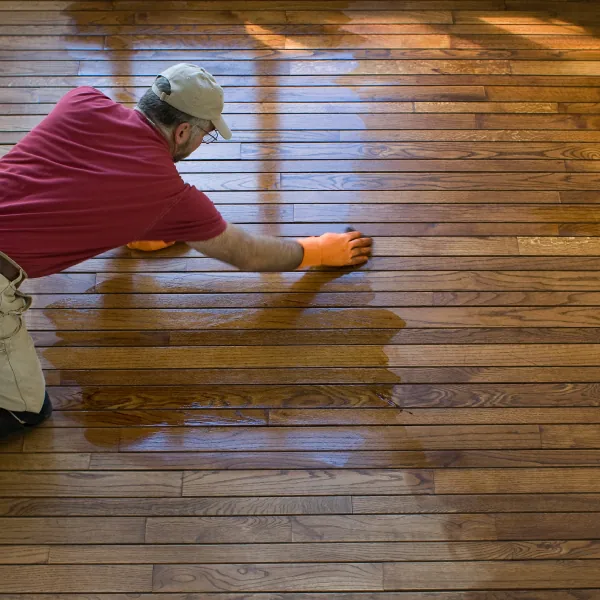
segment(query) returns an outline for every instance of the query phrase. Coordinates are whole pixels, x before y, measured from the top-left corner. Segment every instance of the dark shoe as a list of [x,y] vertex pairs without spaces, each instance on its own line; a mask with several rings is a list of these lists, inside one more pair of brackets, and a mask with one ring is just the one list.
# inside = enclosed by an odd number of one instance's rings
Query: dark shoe
[[21,432],[39,425],[50,417],[52,413],[52,405],[49,397],[46,391],[43,405],[40,413],[36,413],[24,411],[20,412],[14,411],[9,411],[5,409],[0,409],[0,440],[13,434]]

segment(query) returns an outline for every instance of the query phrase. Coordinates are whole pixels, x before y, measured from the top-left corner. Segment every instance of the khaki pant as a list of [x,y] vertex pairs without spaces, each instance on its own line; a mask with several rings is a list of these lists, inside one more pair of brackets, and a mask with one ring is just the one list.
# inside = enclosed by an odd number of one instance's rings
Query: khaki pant
[[43,404],[45,392],[45,383],[40,363],[31,338],[23,322],[23,314],[31,306],[31,297],[17,290],[27,277],[24,271],[19,268],[19,275],[15,281],[10,282],[7,278],[0,274],[0,407],[12,411],[26,411],[39,413]]

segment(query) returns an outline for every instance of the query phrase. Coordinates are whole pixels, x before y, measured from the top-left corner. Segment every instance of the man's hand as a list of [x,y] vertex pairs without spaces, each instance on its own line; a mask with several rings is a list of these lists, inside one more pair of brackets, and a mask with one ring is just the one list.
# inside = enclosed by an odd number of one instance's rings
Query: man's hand
[[351,231],[343,234],[333,233],[327,233],[317,237],[302,238],[297,240],[304,247],[304,257],[299,269],[315,266],[330,266],[334,267],[357,266],[364,264],[368,261],[372,250],[372,238],[363,237],[360,232]]

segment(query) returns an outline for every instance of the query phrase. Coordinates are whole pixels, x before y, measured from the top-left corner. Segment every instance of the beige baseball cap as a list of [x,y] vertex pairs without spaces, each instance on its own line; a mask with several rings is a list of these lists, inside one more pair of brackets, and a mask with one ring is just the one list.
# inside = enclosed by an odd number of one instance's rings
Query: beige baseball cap
[[224,91],[211,74],[201,67],[193,64],[180,63],[170,67],[159,75],[168,79],[171,87],[171,94],[159,91],[155,81],[152,86],[152,91],[163,101],[183,112],[198,118],[210,120],[224,139],[229,140],[232,136],[231,130],[222,118],[222,113],[224,105]]

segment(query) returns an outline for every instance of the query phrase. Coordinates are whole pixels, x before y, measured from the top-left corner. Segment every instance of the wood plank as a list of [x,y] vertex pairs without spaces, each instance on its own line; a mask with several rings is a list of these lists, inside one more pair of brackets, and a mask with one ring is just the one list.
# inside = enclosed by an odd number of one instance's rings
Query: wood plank
[[[146,338],[143,332],[130,332],[129,337],[119,338],[119,332],[99,332],[95,335],[84,332],[34,332],[33,336],[37,347],[52,346],[96,346],[103,347],[124,346],[128,347],[169,345],[178,346],[203,346],[207,344],[224,346],[239,345],[251,346],[274,345],[278,346],[329,345],[344,344],[347,340],[347,330],[304,330],[300,331],[280,330],[222,330],[214,331],[209,329],[197,331],[163,332],[171,337],[165,345],[160,339]],[[390,329],[376,329],[352,330],[352,340],[354,344],[413,344],[526,343],[593,343],[597,341],[597,328],[548,328],[498,327],[494,328]],[[49,385],[61,383],[48,381]]]
[[18,546],[12,545],[7,547],[0,547],[0,565],[5,565],[44,564],[48,562],[49,556],[49,546]]
[[[4,76],[17,75],[21,76],[42,75],[46,76],[51,75],[74,76],[78,75],[80,61],[70,60],[44,60],[40,61],[33,61],[29,62],[21,61],[0,61],[0,76]],[[9,15],[12,13],[4,13]]]
[[600,108],[599,103],[559,103],[559,111],[569,113],[578,113],[595,114],[600,112]]
[[238,469],[241,463],[248,469],[290,470],[303,469],[329,469],[333,466],[339,469],[389,469],[412,468],[418,469],[443,468],[561,467],[600,466],[600,450],[494,450],[430,451],[353,451],[342,451],[326,452],[322,451],[284,452],[229,452],[207,453],[187,452],[183,453],[171,452],[146,454],[140,453],[96,453],[91,456],[91,469],[101,471],[154,470],[209,470]]
[[545,425],[541,428],[542,440],[542,444],[544,448],[592,448],[597,447],[598,441],[597,437],[600,432],[600,428],[595,425],[586,425],[582,424],[574,425],[560,425]]
[[[424,306],[433,304],[433,292],[384,292],[373,294],[358,291],[356,294],[334,293],[313,294],[300,292],[281,295],[255,293],[243,294],[140,294],[84,294],[80,295],[52,294],[35,295],[35,307],[30,314],[40,309],[59,309],[96,308],[102,306],[107,309],[176,308],[247,308],[263,306],[286,308],[295,307],[320,307],[411,306]],[[559,293],[537,294],[531,293],[522,297],[531,297],[531,304],[537,304],[536,297],[545,298],[544,303],[553,302],[557,304],[569,301],[567,295]],[[592,293],[572,294],[571,303],[582,303],[599,304],[600,295]],[[149,333],[148,338],[152,343],[161,337],[154,337]],[[476,301],[477,295],[472,293],[469,297]],[[164,335],[164,345],[168,344],[168,336]],[[498,302],[503,303],[501,294],[498,294]],[[510,297],[516,300],[518,296],[514,294]]]
[[[407,48],[470,48],[483,45],[489,48],[534,48],[540,45],[550,48],[560,49],[564,48],[573,49],[598,49],[600,46],[593,36],[529,35],[516,36],[494,35],[481,36],[475,35],[450,36],[433,34],[429,35],[393,35],[363,36],[349,34],[345,35],[328,36],[324,35],[318,36],[311,35],[303,36],[301,41],[293,38],[286,40],[285,49],[302,48]],[[126,47],[135,49],[148,48],[149,40],[139,40],[137,44],[130,41],[130,45],[125,46],[123,40],[117,36],[109,38],[113,46],[120,49]],[[166,45],[157,40],[160,48],[179,48],[184,45]],[[264,44],[275,45],[275,40],[267,40],[265,36]]]
[[382,590],[382,565],[375,563],[332,563],[322,564],[263,564],[259,566],[237,565],[182,565],[164,566],[158,565],[154,567],[153,592],[215,592],[247,590],[252,591],[282,591],[341,590]]
[[568,204],[580,203],[591,204],[596,204],[600,202],[600,194],[588,191],[565,191],[560,193],[560,199],[561,203]]
[[145,541],[150,544],[155,543],[225,543],[292,542],[292,528],[290,517],[278,516],[254,516],[252,517],[187,517],[183,518],[173,517],[151,517],[147,519]]
[[496,515],[496,526],[499,538],[512,540],[531,539],[545,539],[553,533],[561,539],[576,539],[578,531],[585,538],[597,537],[598,527],[597,513],[562,513],[553,515],[547,514],[512,514]]
[[433,493],[433,480],[431,471],[406,471],[394,470],[386,471],[370,470],[366,472],[345,470],[275,471],[245,469],[238,471],[231,470],[206,472],[202,471],[184,473],[183,496],[237,496],[247,494],[250,490],[257,495],[266,495],[275,494],[278,490],[285,489],[288,495],[303,495],[354,494],[365,493],[369,490],[384,494],[411,494]]
[[311,24],[315,23],[334,24],[363,23],[388,23],[393,24],[412,23],[451,24],[453,20],[450,11],[423,10],[419,11],[403,10],[368,10],[331,11],[325,10],[312,11],[298,10],[287,10],[285,14],[266,11],[246,12],[237,12],[231,15],[206,11],[153,11],[136,15],[136,23],[150,23],[163,25],[172,24],[201,24],[231,22],[274,23]]
[[511,61],[511,70],[513,74],[518,74],[529,75],[533,74],[554,75],[584,75],[595,76],[599,71],[600,63],[593,61],[583,61],[573,64],[560,61]]
[[[600,368],[579,366],[573,367],[521,367],[430,367],[400,368],[334,368],[254,369],[252,373],[254,382],[265,385],[276,384],[356,384],[373,383],[390,385],[402,382],[411,384],[434,383],[528,383],[597,382],[600,377]],[[223,384],[231,385],[247,384],[249,374],[244,370],[205,369],[195,370],[183,369],[99,370],[44,370],[46,381],[51,385],[77,386],[82,385],[116,385],[123,386]],[[61,430],[57,430],[53,437],[61,437]],[[36,436],[44,436],[44,428]],[[51,440],[49,435],[44,441]]]
[[441,590],[470,589],[480,589],[485,586],[492,586],[497,589],[554,589],[564,587],[577,588],[588,588],[597,586],[600,576],[600,561],[548,561],[535,562],[526,561],[470,562],[459,563],[447,562],[411,563],[387,563],[383,565],[385,590],[406,590],[420,588]]
[[53,346],[68,346],[72,345],[79,346],[111,346],[115,345],[134,346],[147,345],[154,346],[169,345],[169,332],[127,332],[119,331],[91,333],[92,332],[62,332],[58,331],[48,332],[38,332],[32,331],[31,334],[36,347]]
[[508,560],[516,558],[521,560],[570,559],[597,559],[600,555],[598,540],[554,540],[550,543],[541,541],[498,542],[490,541],[467,542],[463,541],[442,542],[362,542],[282,544],[229,544],[225,546],[218,544],[185,545],[103,546],[98,545],[78,546],[53,546],[49,548],[49,564],[133,564],[222,563],[228,560],[240,563],[252,563],[275,562],[282,563],[305,562],[399,561],[438,560]]
[[218,516],[324,514],[347,514],[352,512],[351,498],[343,496],[255,497],[233,498],[49,498],[36,498],[20,499],[0,498],[0,515],[8,516],[39,517],[43,516],[50,517],[85,517],[128,516],[137,517],[156,516],[160,517],[171,516],[177,517],[188,516]]
[[[78,10],[75,12],[71,9],[64,11],[41,8],[37,11],[25,9],[22,4],[15,10],[8,11],[6,8],[3,8],[6,12],[2,19],[3,24],[8,25],[45,25],[60,24],[93,25],[117,25],[134,23],[134,13],[126,11],[112,11],[108,5],[108,10],[104,11],[102,9],[90,10]],[[257,17],[261,13],[255,13]],[[207,14],[208,18],[210,18],[210,13]]]
[[40,588],[46,593],[59,593],[116,592],[149,592],[152,588],[152,565],[120,566],[113,565],[107,566],[101,565],[71,566],[56,565],[32,566],[12,566],[0,566],[0,578],[3,583],[3,592],[9,594],[34,594],[39,592]]
[[476,23],[483,22],[497,25],[515,23],[521,24],[526,23],[536,24],[542,21],[547,22],[569,24],[569,21],[557,14],[550,14],[546,9],[538,11],[532,11],[522,12],[517,10],[495,11],[478,10],[476,11],[465,11],[459,10],[453,11],[454,21],[457,23]]
[[189,411],[142,410],[130,411],[62,411],[54,415],[51,425],[55,428],[86,427],[100,427],[104,428],[117,427],[171,426],[186,427],[215,426],[263,426],[267,424],[267,411],[249,409],[244,411],[224,409],[206,410],[199,411],[195,410]]
[[91,474],[84,471],[74,472],[55,472],[51,474],[27,471],[17,472],[0,472],[0,483],[3,495],[7,497],[64,496],[70,497],[79,496],[112,496],[117,497],[140,496],[151,497],[180,496],[182,487],[182,474],[174,472],[170,473],[116,473],[104,472]]
[[28,452],[41,452],[45,453],[68,452],[92,452],[97,451],[110,452],[118,450],[119,433],[117,429],[104,428],[90,429],[60,429],[42,428],[31,432],[24,440],[23,451]]
[[[105,68],[112,64],[113,70],[100,71],[104,74],[118,73],[133,74],[131,70],[119,70],[119,61],[127,60],[134,66],[140,61],[146,62],[171,59],[182,60],[193,59],[203,63],[208,61],[221,60],[239,61],[246,60],[258,61],[263,60],[359,60],[377,59],[404,60],[447,60],[451,59],[474,60],[548,60],[563,59],[573,61],[585,60],[590,61],[599,60],[600,52],[593,50],[579,50],[538,48],[528,49],[489,49],[485,48],[455,49],[389,49],[385,52],[359,49],[332,49],[294,50],[276,49],[216,50],[200,48],[192,50],[140,50],[133,52],[112,49],[109,55],[94,50],[76,49],[51,50],[46,52],[33,50],[14,51],[6,50],[0,51],[0,60],[76,60],[81,61],[84,69],[88,62],[104,63]],[[508,11],[495,11],[495,15],[509,14]],[[581,80],[581,76],[571,76],[576,81]],[[152,69],[148,74],[156,74]],[[526,15],[531,13],[517,13],[521,15]],[[530,81],[527,75],[524,81]]]
[[160,364],[162,369],[201,368],[239,369],[285,367],[290,368],[353,367],[460,366],[519,366],[523,363],[548,366],[600,366],[600,344],[560,344],[552,346],[542,344],[448,345],[443,346],[429,345],[415,345],[405,349],[401,346],[390,345],[379,348],[371,346],[349,346],[342,356],[334,346],[291,346],[285,349],[274,346],[264,346],[258,354],[255,349],[241,346],[226,348],[216,346],[200,348],[192,347],[140,348],[134,356],[127,348],[46,348],[39,352],[43,368],[65,369],[70,368],[91,370],[112,369],[143,369],[149,364]]
[[[242,159],[270,160],[323,159],[331,160],[362,159],[366,158],[377,159],[493,159],[593,159],[600,150],[600,145],[591,143],[499,142],[428,142],[424,141],[419,143],[401,142],[389,142],[385,144],[368,142],[362,143],[343,142],[339,143],[270,144],[266,143],[246,143],[240,146]],[[494,192],[493,198],[498,202],[510,202],[511,195]],[[266,195],[272,197],[276,195],[283,203],[293,192],[277,192]],[[411,196],[411,192],[404,192],[397,201],[406,203]],[[320,203],[335,202],[336,195],[329,193],[330,200],[321,200]],[[423,193],[426,197],[436,197],[434,192]],[[438,202],[444,202],[441,194],[437,193]],[[539,199],[530,202],[540,202],[544,193],[539,193]],[[492,202],[481,195],[481,202]],[[477,193],[471,192],[466,197],[476,197]],[[520,192],[520,196],[526,197],[527,192]],[[462,104],[469,107],[474,103]],[[294,203],[306,202],[299,199]],[[241,198],[243,193],[234,195]],[[417,103],[421,108],[425,103]],[[374,197],[370,202],[377,202]]]
[[[594,189],[598,187],[599,177],[595,173],[568,174],[539,172],[534,174],[524,173],[446,173],[434,176],[417,173],[395,175],[391,173],[381,174],[316,174],[308,173],[285,173],[281,175],[281,190],[375,190],[416,189],[480,190],[495,189],[509,190],[514,189],[525,190],[548,189],[563,190]],[[230,176],[227,183],[219,181],[209,185],[207,189],[213,189],[220,185],[230,188],[253,185],[251,177]],[[191,175],[188,179],[193,184],[195,179]],[[270,188],[272,184],[266,183],[263,187]]]
[[19,453],[21,454],[0,453],[0,471],[44,471],[49,470],[53,471],[57,470],[68,471],[84,471],[89,468],[91,455],[82,453],[61,453],[53,454]]
[[[383,23],[366,23],[352,18],[347,24],[332,23],[288,24],[262,23],[236,21],[225,24],[201,24],[201,18],[196,18],[196,23],[191,22],[165,25],[143,22],[135,24],[78,24],[74,22],[70,24],[5,25],[0,27],[0,32],[5,35],[25,34],[32,35],[37,27],[43,35],[68,35],[73,34],[123,36],[135,34],[157,35],[162,31],[164,35],[173,35],[177,34],[194,35],[201,33],[207,35],[249,35],[264,34],[266,28],[269,35],[280,34],[294,38],[310,34],[316,36],[336,36],[345,34],[366,35],[428,35],[432,33],[432,25],[419,23],[405,24]],[[576,24],[505,24],[501,30],[494,25],[484,23],[472,24],[434,24],[434,33],[459,37],[465,35],[487,35],[496,34],[500,31],[501,35],[560,36],[580,36],[597,32],[599,19],[590,28]]]
[[[205,0],[155,0],[144,3],[145,10],[151,11],[168,9],[185,10],[246,10],[250,7],[254,10],[312,10],[323,7],[313,1],[295,0],[213,0],[209,2]],[[333,0],[327,5],[330,10],[423,10],[423,3],[418,0],[379,0],[375,8],[369,0]],[[504,10],[504,4],[498,0],[427,0],[427,10],[447,10],[451,9],[472,10]],[[136,0],[120,0],[119,8],[123,10],[136,10],[140,7]]]
[[531,2],[525,2],[522,0],[507,0],[506,7],[512,10],[521,10],[526,7],[532,10],[541,10],[545,11],[550,10],[557,12],[561,15],[570,15],[575,12],[582,11],[593,14],[597,14],[597,8],[584,0],[577,2],[573,1],[566,4],[561,0],[551,0],[548,2],[542,2],[539,0],[534,0]]
[[58,11],[67,10],[77,11],[90,10],[109,10],[112,8],[110,0],[93,0],[72,2],[65,0],[35,0],[25,3],[19,1],[9,0],[2,0],[0,3],[0,10],[4,11],[21,10],[37,11],[38,10]]
[[199,428],[186,431],[186,435],[182,436],[182,430],[177,428],[165,428],[121,429],[120,451],[132,452],[182,451],[186,450],[203,451],[240,451],[263,450],[277,451],[308,450],[348,450],[359,445],[362,450],[396,450],[494,448],[540,448],[539,428],[534,425],[491,426],[483,425],[442,427],[430,426],[399,427],[395,426],[369,427],[343,427],[311,429],[307,428],[284,428],[272,427],[265,431],[255,428],[213,428],[208,432]]
[[[412,61],[396,60],[351,60],[345,61],[324,59],[317,61],[295,61],[291,64],[289,74],[294,75],[340,75],[351,74],[355,75],[412,74],[511,74],[511,65],[509,61],[499,60],[463,60],[459,59],[447,60],[416,60]],[[581,73],[585,75],[590,73]]]
[[519,252],[524,255],[536,255],[540,254],[549,255],[598,255],[600,252],[600,238],[592,237],[568,237],[554,238],[534,237],[528,238],[518,237]]
[[585,87],[580,87],[568,90],[560,87],[519,87],[489,86],[486,90],[489,100],[494,101],[533,101],[542,102],[546,101],[557,102],[596,102],[600,98],[600,94],[597,89]]
[[396,409],[315,409],[270,409],[269,414],[269,423],[276,426],[303,425],[309,426],[334,425],[380,425],[403,424],[410,425],[483,424],[590,423],[600,422],[600,409],[570,408],[555,408],[533,409],[522,408],[512,409],[452,409],[448,408],[438,409],[414,409],[400,412]]
[[600,472],[594,468],[583,468],[577,469],[559,468],[537,469],[521,469],[517,470],[505,469],[473,469],[440,471],[435,473],[435,488],[437,493],[536,493],[580,493],[597,492],[600,488],[597,477]]
[[18,453],[22,452],[23,444],[23,436],[17,434],[4,439],[0,441],[0,454],[9,453]]
[[144,534],[145,520],[139,517],[123,518],[98,518],[94,517],[78,518],[55,517],[49,518],[24,518],[13,516],[1,519],[0,538],[2,544],[55,544],[88,543],[91,538],[98,543],[144,543]]
[[[419,87],[430,88],[431,93],[438,91],[439,97],[429,97],[431,101],[474,100],[485,102],[490,99],[484,92],[487,87],[522,87],[527,90],[533,87],[550,90],[567,87],[585,94],[594,90],[599,78],[590,76],[532,75],[516,75],[479,72],[469,73],[427,73],[427,65],[434,61],[418,60],[419,54],[428,54],[431,50],[408,50],[410,62],[402,55],[399,60],[390,59],[389,54],[406,52],[387,50],[382,62],[382,50],[363,51],[360,57],[366,59],[353,61],[356,52],[348,50],[269,50],[245,50],[205,50],[206,64],[226,89],[226,102],[291,102],[356,101],[359,94],[362,100],[377,102],[391,102],[402,88],[417,95]],[[174,62],[165,58],[198,57],[189,50],[173,51],[111,51],[111,55],[125,63],[113,67],[97,52],[84,60],[76,76],[43,74],[20,72],[19,88],[34,88],[50,102],[50,94],[64,94],[68,88],[84,85],[96,87],[108,95],[114,95],[114,88],[119,88],[117,100],[127,104],[142,96],[156,74]],[[372,66],[381,63],[383,72],[366,72],[357,77],[354,69],[345,74],[323,74],[311,79],[302,74],[292,74],[292,59],[307,59],[317,65],[325,61],[335,63],[337,69],[342,71],[344,63]],[[394,64],[412,63],[416,59],[415,73],[384,72]],[[507,64],[497,59],[490,61],[479,61],[482,66],[488,63],[490,67]],[[0,55],[14,62],[23,55],[13,56],[5,49]],[[11,78],[0,77],[1,88],[11,87]],[[48,60],[57,53],[49,51],[34,57]],[[463,96],[443,96],[445,86],[458,95],[462,91]],[[69,59],[81,54],[82,50],[73,50],[67,55]],[[578,97],[564,102],[586,102]],[[454,63],[462,59],[456,58],[439,65]],[[437,50],[438,55],[456,52]],[[418,65],[423,65],[424,73],[417,72]],[[304,87],[303,93],[289,88]],[[555,51],[562,57],[571,53]],[[248,61],[256,57],[254,68]],[[429,96],[415,96],[425,101]],[[143,59],[144,54],[156,60]],[[529,99],[535,104],[541,100]]]
[[586,224],[565,224],[559,225],[559,232],[560,236],[583,236],[581,237],[596,236],[600,231],[600,229],[596,223],[588,223]]
[[[357,221],[365,223],[383,221],[435,222],[438,220],[448,222],[475,222],[484,219],[489,222],[583,222],[596,220],[598,210],[592,205],[551,206],[530,204],[509,205],[497,204],[489,206],[466,204],[422,204],[418,205],[404,204],[383,204],[304,204],[294,205],[294,220],[307,222],[324,221],[331,223]],[[377,239],[378,245],[396,243],[399,237]],[[426,240],[411,239],[411,245]],[[445,242],[449,244],[453,241],[449,237]],[[381,255],[388,249],[385,245]],[[402,249],[403,255],[406,249]]]
[[352,541],[392,541],[457,540],[495,540],[497,533],[493,516],[480,514],[434,515],[393,515],[385,515],[301,516],[293,517],[291,521],[294,542],[333,541],[337,542]]
[[[127,49],[131,50],[150,49],[179,49],[200,46],[209,48],[228,49],[237,49],[263,47],[292,49],[297,48],[444,48],[451,47],[448,35],[381,35],[366,37],[355,35],[317,36],[302,36],[302,42],[279,35],[264,34],[251,37],[233,36],[219,36],[215,38],[211,36],[191,35],[174,39],[153,35],[133,35],[127,36],[111,35],[106,38],[105,47],[113,49]],[[599,47],[592,38],[587,37],[575,38],[567,44],[561,44],[561,36],[538,36],[550,47],[562,48],[595,49]],[[509,47],[532,47],[529,45],[512,45]]]
[[[311,160],[285,161],[221,161],[215,162],[191,161],[178,165],[178,170],[182,175],[200,173],[211,175],[215,173],[289,173],[310,171],[331,173],[338,172],[346,173],[351,172],[445,172],[466,171],[470,172],[485,171],[491,172],[498,171],[526,172],[531,171],[562,172],[566,170],[564,161],[547,160],[542,163],[538,160],[496,161],[479,160],[473,161],[466,159],[460,161],[454,160],[414,160],[410,159],[396,160],[370,160],[333,160],[325,162]],[[585,163],[580,168],[568,170],[594,172],[593,168],[587,167]]]
[[[600,387],[595,383],[562,383],[556,384],[530,383],[516,383],[512,384],[476,383],[401,384],[392,386],[382,384],[340,385],[274,385],[240,384],[226,388],[219,385],[172,386],[88,387],[71,386],[51,387],[49,391],[56,411],[121,411],[142,410],[254,409],[336,409],[385,409],[391,406],[403,409],[442,409],[451,412],[453,408],[520,408],[562,408],[568,405],[570,411],[588,407],[600,408]],[[400,418],[406,412],[401,410],[396,412]]]
[[[467,291],[600,291],[600,278],[592,271],[549,271],[541,273],[534,271],[482,271],[472,270],[459,273],[448,271],[429,271],[422,273],[394,271],[381,273],[361,271],[344,274],[344,278],[332,279],[330,273],[318,272],[303,274],[273,274],[228,273],[204,275],[192,273],[174,275],[157,273],[125,275],[114,273],[98,274],[96,291],[102,293],[193,293],[199,290],[206,292],[287,292],[292,285],[295,291],[314,291],[315,287],[324,292],[365,291],[452,291],[456,290]],[[434,262],[439,266],[439,258]],[[472,269],[475,263],[471,261]]]
[[[593,131],[523,129],[497,130],[458,130],[454,131],[444,130],[391,130],[339,131],[339,139],[344,142],[375,141],[379,142],[398,141],[449,141],[454,140],[458,141],[489,142],[512,142],[516,141],[529,142],[551,142],[580,141],[593,142],[600,141],[600,133]],[[287,135],[285,140],[280,138],[276,141],[293,141]],[[13,138],[3,137],[0,131],[0,140]],[[263,142],[268,140],[256,140]],[[7,136],[14,134],[3,134]]]
[[571,161],[564,161],[568,172],[597,172],[598,168],[594,161],[586,161],[588,160],[580,161]]
[[466,494],[405,496],[354,496],[352,500],[354,514],[367,514],[390,513],[395,514],[468,513],[517,513],[526,512],[530,514],[538,512],[543,513],[562,513],[566,511],[583,512],[594,511],[600,498],[600,494],[558,494],[554,493],[540,494],[475,494],[470,492]]
[[573,129],[577,128],[592,129],[600,129],[600,117],[584,115],[518,115],[484,114],[478,117],[480,127],[486,129],[517,129],[525,126],[534,129],[538,128],[543,129]]
[[83,49],[103,50],[103,41],[102,37],[90,35],[86,36],[72,36],[68,35],[62,36],[43,35],[35,36],[25,36],[14,35],[10,36],[0,36],[0,49],[5,50],[35,49],[40,50]]
[[[476,46],[484,46],[490,48],[533,48],[541,46],[557,49],[598,49],[600,45],[599,41],[592,36],[532,35],[511,36],[497,35],[477,36],[479,35],[465,35],[458,37],[452,37],[449,42],[449,47],[454,48],[470,48]],[[359,47],[377,47],[370,41]]]
[[[243,294],[208,294],[204,295],[184,294],[108,294],[104,295],[86,294],[72,296],[64,294],[42,294],[36,296],[30,315],[41,309],[93,309],[103,305],[107,309],[158,309],[177,308],[181,309],[232,308],[247,308],[261,306],[272,308],[309,307],[348,308],[352,307],[451,306],[594,306],[600,305],[600,294],[596,292],[382,292],[372,293],[358,292],[354,295],[343,293],[326,293],[313,295],[299,292],[283,295],[251,293]],[[171,335],[166,331],[138,332],[111,331],[105,335],[87,331],[71,332],[59,330],[52,332],[37,332],[30,326],[29,330],[36,335],[41,345],[51,345],[43,340],[53,340],[56,345],[68,345],[78,340],[84,345],[167,345],[172,342],[179,346],[174,340],[176,335]],[[269,332],[275,341],[280,334]],[[223,339],[216,335],[215,339]]]
[[136,309],[132,316],[131,309],[48,309],[28,314],[27,324],[33,329],[43,330],[56,328],[68,330],[84,327],[86,323],[95,330],[145,329],[177,330],[246,328],[255,330],[268,329],[356,329],[472,327],[595,327],[599,325],[597,307],[508,307],[499,312],[495,307],[444,306],[440,307],[412,307],[377,309],[363,308],[323,308],[292,309],[284,308],[243,309]]
[[94,291],[96,280],[95,274],[65,274],[61,273],[47,276],[43,278],[24,281],[21,290],[31,295],[43,290],[47,293],[86,293]]

